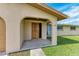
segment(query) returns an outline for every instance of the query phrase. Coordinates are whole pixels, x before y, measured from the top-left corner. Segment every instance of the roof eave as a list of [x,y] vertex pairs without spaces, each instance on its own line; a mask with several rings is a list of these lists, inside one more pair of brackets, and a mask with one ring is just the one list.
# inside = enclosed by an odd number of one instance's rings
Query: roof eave
[[44,6],[39,3],[27,3],[30,5],[35,7],[39,9],[52,15],[56,16],[58,21],[61,20],[69,18],[68,16],[56,10],[49,7]]

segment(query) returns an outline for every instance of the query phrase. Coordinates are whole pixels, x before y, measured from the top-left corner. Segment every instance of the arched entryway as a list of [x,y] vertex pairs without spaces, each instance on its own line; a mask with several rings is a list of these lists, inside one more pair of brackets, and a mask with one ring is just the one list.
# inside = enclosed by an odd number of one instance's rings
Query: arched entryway
[[6,29],[5,22],[1,17],[0,20],[0,52],[4,52],[6,49]]
[[25,18],[21,21],[20,26],[20,36],[21,40],[20,41],[20,45],[22,50],[32,49],[42,47],[50,45],[52,43],[48,40],[47,39],[47,27],[48,19],[39,18],[29,17],[27,18]]

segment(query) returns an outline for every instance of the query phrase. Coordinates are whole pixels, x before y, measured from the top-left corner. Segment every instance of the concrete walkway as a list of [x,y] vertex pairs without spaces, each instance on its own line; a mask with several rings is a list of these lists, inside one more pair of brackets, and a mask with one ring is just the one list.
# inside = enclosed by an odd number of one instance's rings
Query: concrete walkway
[[51,41],[49,40],[40,39],[38,40],[28,40],[24,41],[24,43],[21,49],[22,50],[35,49],[41,48],[42,47],[51,46]]
[[36,49],[30,50],[30,55],[33,56],[45,56],[45,55],[41,48]]

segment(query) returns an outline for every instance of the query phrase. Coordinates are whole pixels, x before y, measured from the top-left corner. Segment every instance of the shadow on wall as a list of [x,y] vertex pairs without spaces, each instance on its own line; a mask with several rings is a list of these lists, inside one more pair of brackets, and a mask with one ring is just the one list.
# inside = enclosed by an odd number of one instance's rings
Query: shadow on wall
[[69,44],[79,43],[79,41],[74,40],[62,37],[59,36],[58,35],[57,40],[58,45]]

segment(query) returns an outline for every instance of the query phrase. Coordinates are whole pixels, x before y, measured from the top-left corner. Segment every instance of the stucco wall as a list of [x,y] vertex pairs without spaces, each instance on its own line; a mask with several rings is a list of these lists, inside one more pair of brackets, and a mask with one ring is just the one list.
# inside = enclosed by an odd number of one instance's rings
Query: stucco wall
[[3,3],[5,4],[0,4],[0,17],[1,17],[5,20],[6,26],[6,53],[17,51],[21,50],[20,49],[20,47],[22,44],[20,36],[21,32],[20,31],[20,27],[21,21],[22,21],[24,17],[29,17],[27,16],[31,17],[42,18],[50,19],[50,21],[52,21],[56,19],[56,17],[47,13],[45,13],[45,12],[38,9],[29,5],[25,4],[17,3],[19,4],[15,3],[11,4],[13,3],[8,4],[10,3]]
[[24,40],[24,21],[22,21],[20,25],[20,34],[21,32],[20,37],[20,46],[21,48]]
[[31,26],[31,22],[27,21],[24,21],[24,40],[31,40],[31,31],[32,33],[31,28],[32,30]]
[[63,30],[58,30],[58,35],[79,35],[79,27],[75,27],[77,28],[75,30],[71,30],[70,27],[71,26],[63,26]]
[[42,24],[42,39],[47,39],[47,24],[48,23],[44,22]]

